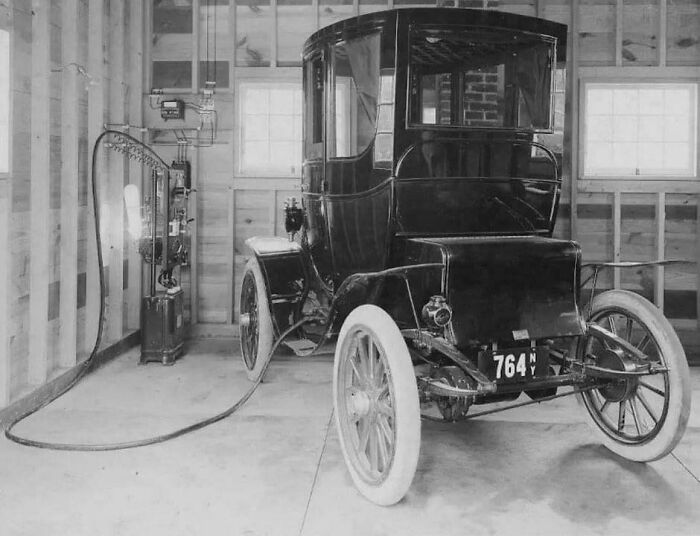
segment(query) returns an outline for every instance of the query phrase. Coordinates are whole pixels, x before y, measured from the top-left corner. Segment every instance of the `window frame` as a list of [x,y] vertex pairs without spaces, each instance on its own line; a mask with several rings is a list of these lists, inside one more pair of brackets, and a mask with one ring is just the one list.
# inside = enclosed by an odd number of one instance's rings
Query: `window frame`
[[[578,113],[578,129],[577,166],[576,172],[578,181],[626,182],[633,181],[674,181],[691,182],[700,180],[700,78],[684,76],[670,78],[661,76],[607,77],[593,76],[579,78]],[[690,85],[694,87],[695,129],[690,129],[694,139],[689,142],[694,154],[688,174],[661,173],[651,174],[628,175],[619,173],[613,174],[587,174],[585,166],[586,148],[586,135],[588,126],[586,101],[588,89],[603,86],[610,86],[610,90],[617,86],[647,87],[657,85],[665,88]]]
[[[461,130],[479,132],[531,132],[537,134],[554,134],[554,102],[555,72],[559,64],[566,64],[558,61],[559,42],[556,37],[520,30],[514,30],[525,34],[534,35],[540,38],[542,43],[546,43],[551,46],[552,57],[550,81],[549,128],[530,128],[515,126],[476,126],[433,124],[421,123],[415,120],[411,91],[415,69],[411,60],[410,51],[412,33],[417,28],[449,29],[460,28],[456,25],[430,25],[414,24],[409,27],[407,36],[409,51],[408,67],[406,71],[407,97],[405,115],[406,130]],[[480,30],[479,26],[467,26],[467,30]]]
[[242,131],[243,123],[243,115],[241,109],[242,85],[262,85],[279,87],[280,85],[293,86],[301,92],[301,118],[303,131],[303,93],[302,70],[297,68],[246,68],[237,70],[238,74],[233,85],[233,98],[234,120],[232,138],[234,159],[232,173],[233,179],[282,179],[289,178],[298,179],[302,176],[303,160],[303,136],[298,140],[301,144],[298,165],[295,174],[257,173],[250,173],[242,169],[243,141]]
[[[376,35],[378,39],[379,55],[378,62],[379,72],[377,81],[379,92],[381,80],[384,32],[379,28],[373,28],[358,33],[342,36],[327,45],[324,60],[326,68],[326,74],[324,90],[325,97],[324,108],[324,135],[325,157],[327,162],[352,162],[361,159],[374,145],[377,135],[380,94],[377,95],[377,116],[375,120],[372,137],[366,147],[352,155],[344,156],[335,156],[336,144],[336,120],[335,113],[336,95],[334,53],[334,47],[351,40],[366,38]],[[330,149],[332,144],[334,145],[332,152]],[[356,102],[349,105],[356,105]]]

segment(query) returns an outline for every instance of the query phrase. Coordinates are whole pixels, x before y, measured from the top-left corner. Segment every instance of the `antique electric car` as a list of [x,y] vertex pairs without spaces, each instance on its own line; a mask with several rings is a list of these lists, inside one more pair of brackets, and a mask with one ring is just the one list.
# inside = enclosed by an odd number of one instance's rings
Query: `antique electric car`
[[[526,16],[483,10],[433,8],[389,10],[338,22],[311,35],[304,49],[304,159],[300,206],[290,199],[285,208],[289,236],[248,239],[251,254],[242,282],[239,316],[243,359],[251,379],[259,381],[281,336],[297,351],[337,335],[333,376],[335,420],[346,465],[358,490],[370,500],[383,505],[399,502],[409,488],[417,466],[421,432],[421,405],[449,422],[503,409],[474,412],[472,406],[514,400],[524,393],[534,402],[571,394],[578,396],[603,444],[629,460],[652,461],[672,451],[685,430],[691,402],[686,357],[673,328],[654,305],[635,293],[622,290],[595,292],[595,281],[582,293],[582,255],[577,242],[553,238],[569,134],[569,118],[564,115],[567,26]],[[603,264],[587,268],[595,277]]]

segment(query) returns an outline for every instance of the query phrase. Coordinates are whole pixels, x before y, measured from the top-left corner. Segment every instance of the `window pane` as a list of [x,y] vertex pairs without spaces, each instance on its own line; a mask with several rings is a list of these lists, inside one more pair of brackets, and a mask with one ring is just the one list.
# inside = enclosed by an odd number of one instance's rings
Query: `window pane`
[[329,156],[346,157],[358,155],[372,143],[376,128],[380,73],[379,66],[380,38],[379,33],[339,43],[332,48],[333,82],[334,89],[332,93],[334,101],[331,107],[332,113],[334,140],[329,140]]
[[549,130],[552,122],[551,98],[553,61],[553,43],[541,37],[522,32],[484,29],[456,30],[443,28],[417,27],[411,32],[410,51],[412,122],[477,127],[498,127]]
[[696,148],[695,136],[697,121],[696,84],[600,84],[596,83],[585,86],[586,111],[585,116],[585,127],[584,176],[640,176],[647,175],[678,176],[695,176]]
[[239,145],[239,155],[236,173],[240,176],[298,176],[301,168],[301,89],[297,84],[268,82],[244,82],[240,84],[238,109],[240,114]]
[[323,97],[324,75],[323,64],[320,58],[315,58],[309,60],[305,67],[305,93],[306,99],[305,103],[306,123],[306,135],[305,156],[309,159],[314,159],[321,158],[323,153]]
[[272,13],[270,7],[270,0],[236,0],[236,48],[235,65],[240,66],[248,66],[257,67],[270,65],[271,51]]

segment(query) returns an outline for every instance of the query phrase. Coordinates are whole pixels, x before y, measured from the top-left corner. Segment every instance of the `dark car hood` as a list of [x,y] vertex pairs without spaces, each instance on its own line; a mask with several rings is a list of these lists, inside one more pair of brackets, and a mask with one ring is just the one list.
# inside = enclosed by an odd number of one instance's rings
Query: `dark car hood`
[[416,238],[407,240],[408,257],[436,260],[441,257],[447,268],[443,280],[447,299],[453,309],[452,329],[456,344],[461,347],[497,341],[501,344],[523,344],[532,339],[582,335],[582,326],[578,305],[578,285],[580,273],[580,247],[574,242],[541,237],[515,237]]

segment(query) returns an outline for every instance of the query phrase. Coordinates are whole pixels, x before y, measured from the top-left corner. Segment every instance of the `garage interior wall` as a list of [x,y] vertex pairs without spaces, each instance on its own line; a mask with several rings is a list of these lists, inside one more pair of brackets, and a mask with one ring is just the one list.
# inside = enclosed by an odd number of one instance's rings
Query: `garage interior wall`
[[[303,41],[316,29],[346,17],[393,7],[436,6],[419,0],[153,0],[148,23],[151,29],[149,86],[192,98],[204,84],[205,72],[217,78],[216,93],[219,127],[216,146],[197,149],[192,156],[197,184],[197,208],[196,253],[192,268],[193,318],[210,331],[230,329],[235,321],[236,303],[245,256],[244,239],[256,235],[284,234],[280,215],[284,198],[298,191],[299,166],[285,174],[246,169],[241,160],[241,150],[253,135],[245,130],[246,113],[245,90],[287,83],[300,88],[300,54]],[[556,235],[580,240],[586,261],[681,259],[692,261],[689,265],[614,271],[600,276],[602,288],[622,287],[642,293],[664,309],[685,340],[691,343],[698,324],[698,199],[700,184],[697,175],[675,180],[655,176],[583,178],[580,159],[583,127],[580,106],[582,82],[700,81],[700,4],[695,0],[457,0],[460,7],[489,8],[550,19],[568,24],[573,37],[570,48],[573,68],[568,81],[573,93],[568,105],[574,124],[570,167],[564,170],[564,188]],[[148,110],[148,123],[162,139],[168,139],[168,125],[159,120],[157,112]],[[437,6],[455,6],[451,0],[438,0]]]
[[[5,106],[10,112],[0,143],[8,143],[8,165],[0,177],[0,409],[86,359],[95,341],[99,304],[99,291],[89,182],[92,145],[106,124],[142,124],[143,1],[139,0],[5,0],[0,2],[0,31],[9,37],[9,65],[0,77],[10,81]],[[127,182],[141,183],[141,170],[113,151],[103,151],[98,159],[98,181],[106,269],[107,307],[103,348],[121,340],[138,328],[141,287],[141,262],[124,236],[122,189]]]

